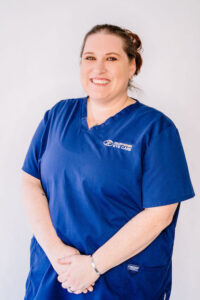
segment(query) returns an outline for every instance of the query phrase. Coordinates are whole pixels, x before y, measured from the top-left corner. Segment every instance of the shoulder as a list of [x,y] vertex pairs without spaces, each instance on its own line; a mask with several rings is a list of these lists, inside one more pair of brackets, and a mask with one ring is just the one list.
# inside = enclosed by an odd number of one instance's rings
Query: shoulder
[[54,104],[48,109],[48,114],[49,118],[54,118],[61,115],[64,112],[70,111],[75,107],[80,105],[81,101],[84,98],[65,98],[67,99],[62,99],[58,101]]
[[158,133],[162,131],[166,128],[170,126],[176,126],[174,122],[167,114],[160,110],[154,107],[141,103],[142,104],[140,110],[140,117],[145,125],[150,129],[153,128],[157,128],[158,132]]
[[158,136],[164,132],[169,129],[176,131],[178,131],[178,130],[174,122],[167,114],[160,110],[152,106],[141,103],[142,104],[140,108],[140,110],[138,110],[139,115],[138,116],[138,121],[142,123],[141,125],[143,129],[144,137],[145,135],[146,144],[149,144],[151,140],[153,140]]
[[62,99],[55,103],[50,109],[50,111],[55,113],[58,112],[64,108],[69,107],[73,107],[75,105],[79,104],[83,98],[65,98],[67,99]]

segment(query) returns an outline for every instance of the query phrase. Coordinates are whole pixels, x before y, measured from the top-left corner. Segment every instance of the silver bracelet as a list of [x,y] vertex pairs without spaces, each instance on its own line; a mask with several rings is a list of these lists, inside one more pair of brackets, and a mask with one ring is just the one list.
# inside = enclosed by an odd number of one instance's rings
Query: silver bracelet
[[94,256],[90,255],[91,259],[91,262],[92,266],[98,275],[101,275],[99,271],[97,269],[94,262],[93,257]]

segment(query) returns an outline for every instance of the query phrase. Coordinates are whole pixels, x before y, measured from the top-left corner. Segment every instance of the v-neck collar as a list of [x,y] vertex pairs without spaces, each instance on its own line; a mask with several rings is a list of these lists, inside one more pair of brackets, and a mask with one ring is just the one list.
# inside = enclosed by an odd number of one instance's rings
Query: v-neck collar
[[122,109],[114,115],[106,119],[105,122],[102,123],[98,125],[95,125],[90,128],[88,127],[87,118],[87,98],[90,96],[85,96],[87,97],[82,98],[82,106],[81,121],[81,125],[82,129],[86,131],[91,132],[95,131],[109,125],[110,124],[115,120],[127,112],[131,110],[132,111],[142,104],[141,103],[139,100],[131,97],[129,97],[137,102],[134,103],[129,105]]

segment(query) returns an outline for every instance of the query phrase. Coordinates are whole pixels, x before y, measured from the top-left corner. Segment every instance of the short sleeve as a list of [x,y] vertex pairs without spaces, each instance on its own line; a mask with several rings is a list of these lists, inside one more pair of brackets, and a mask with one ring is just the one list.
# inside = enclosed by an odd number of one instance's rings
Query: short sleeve
[[40,122],[33,136],[31,141],[27,152],[25,158],[22,168],[22,170],[39,179],[41,179],[40,176],[39,164],[40,162],[41,156],[44,150],[47,138],[48,132],[47,127],[49,116],[49,111],[51,110],[47,110],[44,115],[42,120]]
[[166,205],[182,201],[194,197],[195,195],[191,181],[185,155],[180,136],[178,130],[174,124],[172,124],[153,137],[153,138],[145,150],[142,163],[143,168],[142,183],[142,202],[144,208]]

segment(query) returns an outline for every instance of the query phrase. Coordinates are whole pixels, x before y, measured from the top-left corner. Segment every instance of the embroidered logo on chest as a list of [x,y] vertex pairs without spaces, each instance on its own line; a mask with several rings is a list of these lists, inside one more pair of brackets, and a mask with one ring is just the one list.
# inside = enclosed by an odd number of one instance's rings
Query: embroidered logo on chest
[[102,142],[104,143],[103,144],[106,146],[112,147],[115,148],[122,149],[127,151],[131,151],[132,149],[132,145],[123,143],[110,140],[106,140]]

